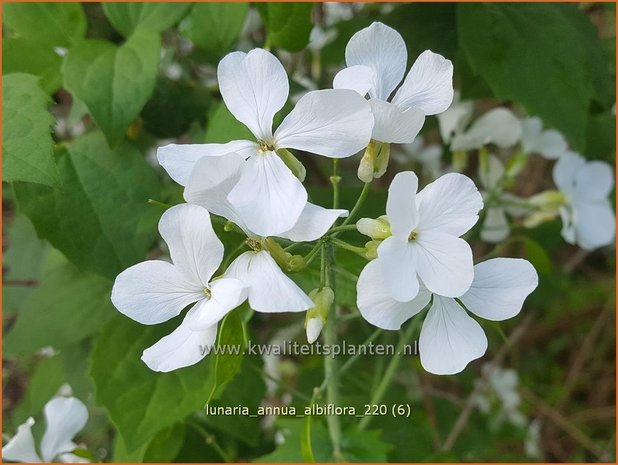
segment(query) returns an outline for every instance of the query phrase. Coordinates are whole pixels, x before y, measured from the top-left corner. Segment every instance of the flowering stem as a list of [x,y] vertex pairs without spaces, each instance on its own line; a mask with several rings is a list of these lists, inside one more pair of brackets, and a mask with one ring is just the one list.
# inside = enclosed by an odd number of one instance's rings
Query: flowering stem
[[349,225],[343,225],[334,227],[329,230],[329,233],[336,233],[354,230],[356,230],[356,224],[351,224],[353,225],[347,224]]
[[333,187],[333,209],[337,209],[339,205],[340,193],[340,184],[341,178],[338,173],[339,159],[334,158],[333,161],[333,173],[330,179],[331,183]]
[[349,224],[357,213],[364,203],[368,195],[370,190],[371,184],[370,182],[364,184],[363,188],[350,214],[344,221],[341,226]]
[[[336,406],[338,405],[339,395],[339,374],[337,368],[337,362],[335,358],[330,356],[324,356],[324,373],[326,384],[326,393],[327,403]],[[335,291],[336,286],[332,267],[334,259],[334,251],[331,245],[329,244],[322,247],[322,287],[329,287]],[[342,437],[340,418],[335,415],[330,415],[326,417],[330,437],[333,448],[333,455],[336,461],[345,461],[342,455],[341,447]],[[336,303],[330,311],[324,330],[324,344],[332,347],[337,344],[337,340]]]
[[346,250],[350,251],[359,255],[363,257],[364,258],[366,258],[365,251],[366,253],[366,249],[362,247],[352,246],[352,245],[340,240],[335,238],[336,237],[332,237],[330,240],[331,243],[336,246]]
[[[391,359],[384,373],[378,386],[374,392],[369,403],[371,405],[376,405],[380,403],[390,384],[396,372],[403,355],[404,349],[418,325],[421,319],[417,317],[412,321],[401,335],[395,351],[395,355]],[[364,416],[358,424],[358,429],[362,430],[366,428],[371,420],[372,416]]]

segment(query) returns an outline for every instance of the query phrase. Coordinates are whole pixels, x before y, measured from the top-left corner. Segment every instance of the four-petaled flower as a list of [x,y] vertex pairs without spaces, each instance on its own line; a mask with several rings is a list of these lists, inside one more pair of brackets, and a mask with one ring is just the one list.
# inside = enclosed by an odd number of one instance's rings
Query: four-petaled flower
[[88,419],[88,412],[84,404],[78,399],[74,397],[58,397],[52,398],[45,406],[44,411],[45,422],[47,426],[40,445],[40,455],[37,451],[31,429],[35,422],[32,417],[28,418],[25,423],[19,426],[17,432],[2,449],[2,458],[9,461],[31,463],[52,462],[56,461],[65,462],[89,462],[71,453],[78,447],[72,440],[84,427]]
[[204,156],[220,156],[234,151],[245,158],[240,176],[227,197],[252,231],[262,236],[277,235],[290,229],[297,221],[307,202],[307,191],[287,164],[298,164],[297,160],[290,161],[292,155],[284,151],[287,147],[333,158],[342,158],[350,156],[365,148],[369,142],[374,121],[369,104],[355,92],[341,89],[319,90],[306,93],[273,133],[272,128],[274,115],[282,109],[288,97],[289,85],[286,71],[275,56],[263,49],[255,49],[248,53],[232,52],[222,59],[218,67],[218,80],[223,99],[231,113],[251,130],[257,141],[234,141],[224,144],[201,144],[169,145],[159,148],[158,160],[173,179],[185,186],[195,163]]
[[430,291],[449,297],[457,297],[468,289],[473,278],[473,267],[472,252],[467,242],[459,237],[469,230],[478,220],[478,213],[483,205],[482,197],[472,181],[466,176],[456,173],[446,174],[429,184],[417,194],[418,180],[414,172],[397,173],[390,186],[387,201],[386,212],[392,235],[384,240],[378,247],[377,252],[382,271],[384,285],[391,296],[396,300],[403,302],[411,300],[418,294],[420,287],[419,278]]
[[335,76],[333,87],[337,89],[352,89],[364,96],[368,94],[375,121],[371,139],[387,143],[411,143],[422,127],[426,116],[439,114],[448,108],[453,98],[453,67],[451,61],[428,50],[424,51],[413,64],[403,83],[391,99],[389,98],[404,77],[407,65],[407,49],[404,40],[397,31],[379,22],[378,21],[354,34],[346,46],[345,55],[347,67]]
[[469,289],[457,299],[433,293],[422,286],[415,298],[405,301],[396,300],[388,293],[389,287],[383,272],[383,264],[380,257],[367,265],[362,271],[357,284],[357,300],[359,311],[368,322],[383,329],[396,330],[406,321],[419,313],[431,302],[431,306],[423,323],[419,341],[420,364],[429,372],[442,375],[460,373],[469,362],[482,356],[487,348],[487,339],[480,325],[467,312],[471,312],[482,318],[493,321],[502,321],[513,317],[518,314],[525,299],[538,285],[538,277],[534,268],[528,261],[522,259],[496,258],[479,263],[474,268],[474,279]]
[[554,182],[565,197],[564,202],[559,211],[563,224],[561,233],[564,239],[571,244],[577,244],[584,249],[591,250],[614,243],[615,237],[615,214],[608,197],[614,185],[614,178],[612,169],[609,164],[601,161],[587,161],[581,156],[573,152],[567,151],[554,166],[553,175]]

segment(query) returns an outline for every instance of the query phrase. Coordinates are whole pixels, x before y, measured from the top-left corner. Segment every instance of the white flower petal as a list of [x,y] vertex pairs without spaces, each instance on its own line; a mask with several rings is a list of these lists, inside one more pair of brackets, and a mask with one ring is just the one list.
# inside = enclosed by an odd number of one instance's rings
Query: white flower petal
[[294,227],[279,236],[295,242],[312,241],[320,239],[339,217],[345,217],[350,213],[346,210],[340,209],[327,209],[317,205],[307,203]]
[[306,334],[308,343],[311,344],[317,340],[321,332],[324,325],[322,318],[310,318],[306,324]]
[[554,182],[560,191],[568,195],[573,194],[575,187],[575,180],[578,172],[580,172],[584,167],[586,163],[585,159],[580,155],[571,151],[567,151],[564,155],[559,158],[553,169],[553,178]]
[[360,65],[346,67],[336,74],[333,81],[333,89],[349,89],[358,92],[361,96],[365,97],[368,92],[372,89],[376,80],[375,72],[371,67]]
[[595,200],[605,200],[608,196],[614,186],[614,175],[612,167],[608,163],[600,161],[589,161],[576,173],[575,180],[575,194],[578,199]]
[[502,321],[513,317],[519,313],[526,298],[538,285],[538,276],[535,269],[527,260],[511,258],[495,258],[477,264],[474,268],[474,280],[469,290],[460,298],[469,311],[483,318],[493,321]]
[[464,175],[457,173],[448,173],[429,184],[417,194],[418,216],[418,231],[436,230],[441,232],[460,236],[469,230],[478,220],[478,214],[483,206],[482,196],[471,179]]
[[364,65],[372,68],[375,73],[375,81],[370,92],[371,97],[386,100],[403,78],[407,64],[407,50],[404,40],[398,32],[380,22],[375,22],[369,26],[359,31],[353,35],[346,46],[345,55],[347,66]]
[[232,153],[219,157],[202,157],[195,165],[184,191],[184,197],[187,202],[206,208],[211,213],[222,216],[235,223],[244,229],[244,225],[240,219],[235,209],[227,197],[239,180],[245,161],[239,154]]
[[537,153],[548,159],[557,159],[567,151],[568,145],[563,135],[559,132],[555,130],[542,131],[542,121],[537,117],[529,118],[522,121],[522,142],[523,148],[526,153]]
[[111,295],[111,301],[120,312],[138,322],[144,324],[156,324],[166,321],[179,314],[186,306],[203,298],[203,289],[187,281],[185,277],[170,263],[157,260],[152,260],[137,264],[125,270],[116,277]]
[[561,235],[567,243],[572,244],[576,244],[576,233],[574,221],[574,217],[572,209],[570,205],[566,205],[559,208],[559,213],[562,223]]
[[189,312],[191,316],[188,322],[190,329],[194,331],[204,330],[216,324],[220,321],[231,311],[240,305],[247,297],[247,292],[246,287],[240,280],[231,278],[221,278],[211,282],[210,287],[211,297],[202,301]]
[[416,108],[403,109],[393,104],[383,101],[375,99],[368,100],[375,120],[372,135],[372,139],[382,142],[389,143],[412,143],[420,131],[424,123],[425,119],[424,113],[420,110]]
[[72,440],[78,432],[82,430],[86,424],[88,419],[88,412],[86,407],[79,399],[72,397],[56,397],[48,402],[45,406],[44,411],[47,427],[41,442],[41,453],[42,457],[45,462],[50,462],[58,455],[65,452],[69,452],[75,450],[75,445]]
[[188,313],[181,325],[168,335],[164,337],[143,352],[141,359],[151,370],[159,372],[169,372],[181,368],[193,365],[203,359],[209,352],[216,341],[217,333],[217,326],[216,324],[204,330],[198,331],[192,331],[189,326],[190,317]]
[[420,232],[412,248],[413,260],[416,266],[419,277],[427,288],[431,291],[442,296],[451,297],[457,297],[463,294],[469,289],[474,277],[472,252],[467,242],[462,239],[440,232],[431,231],[431,232]]
[[255,49],[246,54],[242,52],[234,52],[227,55],[220,61],[217,71],[217,75],[221,94],[226,105],[230,111],[238,120],[246,125],[258,139],[269,139],[272,135],[273,116],[285,105],[289,92],[289,83],[285,69],[278,59],[272,54],[262,49]]
[[503,178],[505,169],[501,160],[494,155],[490,154],[487,158],[487,163],[481,163],[480,162],[478,172],[480,184],[488,190],[493,190]]
[[216,157],[235,152],[246,158],[257,152],[258,146],[255,142],[242,140],[238,141],[234,141],[224,144],[171,144],[158,148],[157,152],[157,156],[159,163],[167,172],[174,181],[183,186],[187,184],[192,170],[196,162],[202,158],[209,156]]
[[414,245],[393,236],[383,241],[378,247],[377,252],[381,269],[381,274],[386,293],[399,302],[408,302],[415,298],[419,292],[419,283],[417,275],[417,267],[414,257],[413,251]]
[[454,135],[451,145],[451,150],[456,151],[465,151],[479,149],[488,144],[494,144],[501,148],[508,148],[513,146],[520,140],[522,131],[520,121],[511,111],[504,108],[496,108],[489,111],[475,121],[471,127],[467,132]]
[[434,295],[433,303],[422,326],[419,341],[420,360],[424,369],[431,373],[439,375],[447,375],[459,373],[472,361],[483,356],[487,348],[487,339],[480,325],[466,313],[464,309],[453,299]]
[[459,92],[455,92],[451,106],[444,112],[437,115],[441,137],[444,143],[449,143],[454,135],[462,132],[469,122],[472,117],[474,109],[474,103],[471,101],[459,101]]
[[36,422],[31,417],[26,420],[26,422],[19,426],[16,435],[10,439],[2,449],[2,455],[3,461],[8,461],[28,463],[38,463],[42,462],[36,451],[34,441],[31,430],[32,425]]
[[224,250],[223,245],[214,232],[208,211],[200,206],[188,204],[180,204],[170,208],[163,213],[159,223],[159,230],[162,237],[168,246],[171,258],[174,265],[188,280],[196,285],[205,287],[220,265],[223,258]]
[[276,131],[274,138],[278,148],[292,148],[334,158],[343,158],[351,156],[367,146],[371,137],[374,119],[368,102],[355,91],[344,89],[327,89],[308,92],[298,102],[295,107],[286,117]]
[[248,298],[251,308],[256,311],[268,313],[283,312],[299,312],[311,308],[315,305],[308,296],[289,278],[284,274],[269,253],[265,251],[258,252],[245,252],[234,260],[226,272],[224,277],[236,278],[248,286]]
[[594,202],[579,202],[574,205],[575,213],[575,230],[578,244],[583,248],[587,250],[593,250],[597,248],[613,244],[615,240],[615,214],[609,200]]
[[273,152],[254,155],[245,162],[238,182],[228,195],[228,200],[233,206],[242,220],[250,231],[261,236],[270,236],[277,235],[291,229],[297,221],[307,201],[307,192],[303,186],[281,159]]
[[359,311],[365,320],[379,328],[393,330],[400,329],[402,324],[422,310],[429,302],[432,294],[425,289],[421,289],[413,300],[406,302],[397,301],[391,297],[383,280],[382,267],[378,259],[369,262],[361,272],[357,284],[357,303]]
[[453,66],[451,61],[436,53],[426,50],[416,60],[403,83],[393,98],[393,103],[403,108],[417,108],[426,115],[433,115],[441,113],[447,110],[453,101]]
[[510,228],[504,209],[501,207],[490,207],[486,209],[485,217],[482,228],[480,232],[480,236],[481,240],[491,243],[498,243],[507,238],[510,232]]
[[397,173],[393,179],[389,187],[386,208],[386,212],[391,228],[392,235],[403,241],[407,241],[410,234],[416,227],[418,223],[417,198],[418,179],[415,173],[411,171]]

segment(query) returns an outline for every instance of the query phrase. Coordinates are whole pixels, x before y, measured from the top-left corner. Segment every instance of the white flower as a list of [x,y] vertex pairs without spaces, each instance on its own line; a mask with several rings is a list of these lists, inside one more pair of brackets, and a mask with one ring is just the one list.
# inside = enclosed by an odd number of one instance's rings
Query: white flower
[[411,143],[423,126],[425,116],[438,114],[446,110],[451,103],[453,96],[452,78],[453,68],[451,61],[428,50],[422,53],[413,64],[402,85],[390,100],[388,99],[404,77],[407,65],[407,50],[404,40],[397,31],[378,21],[354,34],[346,46],[345,55],[347,67],[336,75],[333,84],[334,88],[355,90],[363,96],[369,93],[371,108],[376,120],[371,139],[387,143]]
[[518,143],[521,138],[522,132],[521,122],[511,111],[505,108],[495,108],[484,114],[473,123],[468,130],[457,133],[452,138],[450,147],[452,151],[466,151],[479,149],[489,144],[493,144],[501,148],[509,148]]
[[36,449],[31,429],[36,421],[31,417],[23,424],[18,427],[17,433],[2,449],[3,460],[18,462],[38,463],[42,462],[65,461],[75,456],[69,454],[77,448],[76,444],[72,441],[76,434],[85,427],[88,417],[86,406],[78,399],[73,397],[56,397],[47,402],[44,408],[44,415],[47,426],[40,445],[40,456]]
[[440,133],[442,139],[445,144],[449,143],[454,135],[461,133],[471,120],[474,110],[474,103],[471,101],[461,101],[459,92],[455,91],[452,103],[447,110],[437,115]]
[[164,322],[180,314],[185,307],[193,305],[177,329],[143,352],[142,359],[152,370],[166,372],[194,364],[206,356],[216,340],[217,324],[227,313],[246,300],[247,292],[243,283],[236,279],[225,278],[211,279],[221,264],[224,252],[223,245],[213,231],[209,214],[205,209],[195,205],[182,204],[169,209],[163,214],[159,223],[160,234],[168,246],[172,263],[160,260],[151,260],[134,265],[118,275],[113,286],[111,301],[120,312],[140,323],[150,325]]
[[441,161],[442,155],[442,147],[437,144],[424,145],[424,137],[419,134],[411,144],[402,144],[403,153],[398,153],[393,155],[394,160],[402,164],[412,161],[422,164],[423,175],[432,180],[438,178],[442,173],[442,165]]
[[[357,300],[359,311],[368,322],[383,329],[396,330],[406,321],[417,314],[431,302],[431,306],[423,323],[419,343],[420,361],[425,370],[435,374],[454,374],[462,371],[468,363],[482,356],[487,349],[487,339],[480,325],[467,314],[466,309],[478,316],[493,321],[502,321],[513,317],[518,314],[526,297],[535,289],[538,283],[537,273],[529,262],[522,259],[496,258],[477,264],[474,268],[474,280],[469,290],[457,300],[430,292],[422,287],[416,298],[406,301],[396,301],[389,293],[380,257],[367,265],[362,271],[357,284]],[[458,300],[466,307],[461,306]]]
[[229,193],[228,198],[252,231],[263,236],[275,235],[290,229],[297,221],[307,201],[307,191],[276,151],[289,148],[310,152],[332,158],[350,157],[368,145],[373,125],[373,117],[368,103],[356,93],[348,90],[321,90],[309,92],[302,97],[273,134],[272,128],[274,115],[283,107],[288,97],[289,89],[288,77],[282,65],[274,55],[262,49],[255,49],[248,53],[232,52],[222,59],[217,70],[220,90],[224,101],[231,113],[251,130],[257,141],[240,140],[222,144],[203,144],[167,145],[158,150],[159,161],[173,179],[182,185],[187,184],[193,166],[203,156],[219,156],[232,152],[240,153],[245,159],[240,177]]
[[615,239],[615,214],[608,197],[614,185],[614,178],[613,171],[609,164],[601,161],[587,161],[581,156],[573,152],[567,151],[554,166],[553,173],[554,182],[561,192],[566,196],[564,204],[559,211],[563,223],[562,235],[565,240],[572,244],[576,243],[584,249],[589,250],[612,244]]
[[553,129],[543,130],[543,124],[540,118],[536,117],[533,117],[522,120],[522,135],[521,140],[524,152],[528,154],[539,154],[545,158],[550,159],[557,159],[567,151],[568,145],[563,135],[559,132]]
[[406,302],[416,297],[420,287],[419,278],[428,289],[441,295],[455,297],[464,293],[470,286],[473,276],[472,252],[468,244],[459,237],[470,229],[478,219],[478,213],[483,204],[481,196],[474,184],[468,177],[457,173],[451,173],[444,175],[428,185],[417,194],[418,179],[412,171],[397,173],[389,189],[386,211],[392,235],[379,244],[377,251],[386,288],[393,298],[401,302]]
[[[219,157],[204,157],[197,162],[188,180],[184,193],[184,197],[187,202],[202,206],[211,213],[224,217],[236,224],[251,238],[258,239],[265,237],[251,229],[243,213],[229,199],[229,194],[242,176],[244,163],[243,157],[236,153],[230,153]],[[275,236],[298,242],[317,240],[324,235],[337,218],[348,215],[348,211],[341,209],[328,209],[306,202],[297,221],[287,230],[283,231]]]

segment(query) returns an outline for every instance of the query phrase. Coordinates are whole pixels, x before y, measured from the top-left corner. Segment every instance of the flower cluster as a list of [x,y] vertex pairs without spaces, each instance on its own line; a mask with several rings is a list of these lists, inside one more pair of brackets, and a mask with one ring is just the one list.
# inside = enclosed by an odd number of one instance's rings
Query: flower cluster
[[[221,60],[217,72],[220,93],[229,111],[252,132],[255,140],[236,140],[221,144],[172,144],[159,148],[158,161],[174,181],[183,186],[185,203],[170,208],[162,215],[158,229],[168,248],[171,261],[151,260],[132,266],[116,277],[111,300],[119,311],[144,325],[158,324],[178,316],[188,307],[178,328],[144,351],[142,359],[153,371],[170,371],[199,362],[216,342],[219,321],[245,301],[253,311],[268,313],[305,311],[308,341],[316,341],[328,317],[335,297],[326,283],[307,295],[285,272],[302,271],[321,249],[338,245],[336,221],[350,213],[345,209],[329,209],[310,203],[303,183],[306,170],[290,149],[336,159],[349,157],[364,150],[357,174],[367,185],[386,171],[392,143],[413,144],[427,116],[443,113],[441,121],[450,120],[452,143],[462,150],[489,141],[499,145],[505,134],[484,135],[482,120],[466,131],[461,115],[454,119],[452,76],[452,62],[428,50],[420,55],[405,77],[408,51],[399,33],[379,22],[356,33],[345,48],[346,68],[335,76],[333,89],[311,91],[302,96],[274,131],[272,121],[288,100],[289,84],[285,69],[274,55],[263,49],[231,53]],[[419,182],[414,171],[397,173],[390,185],[385,217],[358,220],[357,229],[372,238],[364,250],[370,260],[358,278],[358,308],[364,319],[381,328],[393,330],[429,306],[420,337],[421,362],[428,371],[439,374],[459,373],[470,361],[483,355],[488,342],[480,326],[467,312],[495,321],[511,318],[520,311],[524,299],[538,284],[535,270],[527,261],[518,259],[491,259],[474,266],[472,250],[462,236],[476,224],[484,200],[471,179],[457,172],[443,175],[417,193]],[[224,259],[224,247],[212,227],[212,215],[224,218],[228,226],[244,233],[246,250]],[[294,255],[282,248],[281,242],[318,242],[307,256]]]

